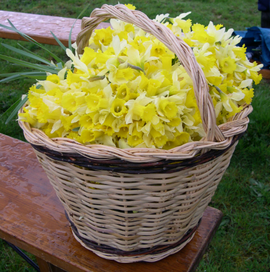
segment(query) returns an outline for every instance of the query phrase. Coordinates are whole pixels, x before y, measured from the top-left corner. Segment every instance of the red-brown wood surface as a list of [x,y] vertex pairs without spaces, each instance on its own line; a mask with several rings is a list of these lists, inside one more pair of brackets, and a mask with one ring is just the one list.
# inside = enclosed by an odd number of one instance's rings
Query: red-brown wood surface
[[[75,42],[77,35],[81,28],[81,20],[78,20],[70,18],[65,18],[56,16],[52,16],[14,12],[0,10],[0,24],[9,26],[8,18],[16,28],[25,34],[26,34],[41,43],[58,45],[58,44],[52,35],[50,31],[52,31],[61,42],[66,46],[68,46],[68,42],[70,30],[75,22],[75,24],[72,33],[72,42]],[[0,37],[5,38],[19,40],[24,40],[21,36],[15,32],[9,31],[4,28],[0,27]],[[108,27],[109,23],[101,23],[98,28]]]
[[64,214],[64,210],[45,174],[34,154],[30,145],[2,134],[0,134],[0,238],[6,240],[48,262],[67,271],[73,272],[80,271],[103,272],[113,271],[122,272],[163,271],[177,272],[186,271],[194,271],[202,257],[222,218],[222,214],[219,210],[209,207],[205,211],[202,221],[192,241],[183,249],[179,252],[162,260],[155,263],[141,263],[121,264],[114,261],[104,260],[81,246],[74,238],[69,227],[68,222]]

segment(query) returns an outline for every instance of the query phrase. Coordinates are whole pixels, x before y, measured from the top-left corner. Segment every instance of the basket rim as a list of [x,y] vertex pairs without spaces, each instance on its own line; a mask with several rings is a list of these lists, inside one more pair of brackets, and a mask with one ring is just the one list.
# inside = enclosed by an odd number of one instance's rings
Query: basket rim
[[61,153],[47,148],[42,146],[32,145],[35,150],[53,160],[66,163],[70,163],[74,165],[86,168],[92,171],[105,171],[121,173],[128,174],[154,174],[161,173],[163,174],[179,172],[195,166],[199,164],[201,165],[208,162],[221,156],[234,145],[237,143],[244,133],[234,136],[230,144],[227,148],[219,150],[210,150],[202,154],[198,154],[191,158],[183,160],[170,160],[164,159],[156,162],[140,163],[129,162],[119,159],[120,158],[109,160],[98,160],[94,158],[86,157],[80,154],[72,153]]
[[[232,121],[223,124],[219,126],[220,129],[226,138],[221,142],[208,141],[204,138],[199,141],[190,142],[169,150],[153,148],[137,148],[121,149],[117,147],[106,146],[98,144],[84,145],[74,140],[67,138],[49,138],[43,131],[31,127],[30,124],[19,120],[18,122],[23,131],[25,138],[31,145],[40,147],[64,154],[70,153],[75,154],[79,154],[84,157],[99,160],[109,160],[120,159],[124,161],[135,163],[142,163],[157,162],[163,160],[187,160],[211,150],[226,150],[232,143],[234,136],[244,133],[247,129],[249,121],[248,115],[253,111],[252,105],[248,105],[239,113],[235,115]],[[19,113],[23,112],[24,105],[20,110]]]

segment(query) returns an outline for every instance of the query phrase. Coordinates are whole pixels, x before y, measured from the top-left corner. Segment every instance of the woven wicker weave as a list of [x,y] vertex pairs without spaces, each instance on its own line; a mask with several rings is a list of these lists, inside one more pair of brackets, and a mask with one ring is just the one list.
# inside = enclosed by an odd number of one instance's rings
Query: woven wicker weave
[[30,127],[28,123],[19,122],[24,132],[26,139],[31,143],[57,194],[64,206],[75,237],[82,245],[104,258],[111,259],[121,262],[147,261],[152,263],[178,251],[191,240],[198,225],[204,211],[214,194],[215,190],[230,162],[231,157],[241,134],[245,132],[249,121],[248,116],[252,110],[252,106],[247,106],[229,122],[220,126],[216,126],[216,118],[214,108],[208,91],[208,87],[205,77],[189,47],[166,27],[149,19],[146,15],[138,11],[130,10],[122,5],[111,6],[105,5],[100,9],[95,9],[89,18],[84,18],[82,24],[82,30],[77,39],[78,51],[82,52],[94,28],[100,23],[110,18],[117,18],[133,24],[154,35],[176,54],[193,81],[195,94],[202,119],[206,137],[200,141],[188,143],[170,150],[139,148],[121,149],[100,145],[89,145],[85,146],[73,140],[65,138],[58,138],[50,139],[40,130]]

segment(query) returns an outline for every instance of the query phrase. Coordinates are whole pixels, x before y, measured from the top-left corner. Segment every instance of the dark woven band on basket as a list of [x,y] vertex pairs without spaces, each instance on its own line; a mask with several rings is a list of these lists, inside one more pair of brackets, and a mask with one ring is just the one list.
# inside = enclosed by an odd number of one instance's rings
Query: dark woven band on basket
[[50,158],[57,161],[61,161],[87,168],[90,170],[97,171],[102,170],[122,173],[133,174],[170,173],[176,172],[188,168],[192,167],[196,165],[205,163],[214,159],[220,156],[226,152],[232,145],[242,137],[243,133],[233,137],[231,145],[225,149],[221,150],[211,150],[201,155],[196,156],[192,158],[179,161],[175,160],[162,160],[157,162],[145,163],[134,163],[119,159],[107,160],[98,160],[85,157],[80,154],[76,153],[62,153],[51,150],[44,147],[32,144],[32,147],[39,152],[44,154]]
[[69,218],[69,217],[65,211],[65,213],[67,218],[70,224],[70,226],[75,236],[81,241],[89,248],[98,251],[103,252],[101,253],[114,254],[120,256],[126,256],[133,257],[142,255],[155,254],[159,254],[167,251],[177,247],[179,246],[189,239],[195,232],[198,228],[201,222],[201,218],[199,221],[197,225],[191,229],[189,229],[186,233],[178,242],[168,245],[160,245],[149,248],[144,248],[132,251],[125,251],[105,245],[100,245],[93,241],[91,241],[80,236],[76,227]]

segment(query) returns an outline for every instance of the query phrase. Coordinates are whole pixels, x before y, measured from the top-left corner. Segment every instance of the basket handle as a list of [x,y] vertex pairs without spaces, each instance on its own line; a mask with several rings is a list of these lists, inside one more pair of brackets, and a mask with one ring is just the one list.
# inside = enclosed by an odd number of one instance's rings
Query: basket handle
[[197,103],[200,113],[204,130],[206,134],[206,141],[224,141],[225,137],[216,124],[216,119],[214,107],[210,96],[207,82],[204,74],[197,62],[191,48],[182,40],[178,37],[174,35],[170,29],[163,25],[150,19],[143,12],[128,9],[125,5],[119,4],[114,6],[105,4],[100,8],[94,9],[89,17],[84,17],[82,20],[81,31],[77,37],[77,51],[80,55],[87,44],[88,46],[89,39],[94,29],[102,22],[114,18],[119,19],[125,22],[133,24],[145,31],[153,35],[172,51],[176,55],[191,78],[193,82],[194,91]]

